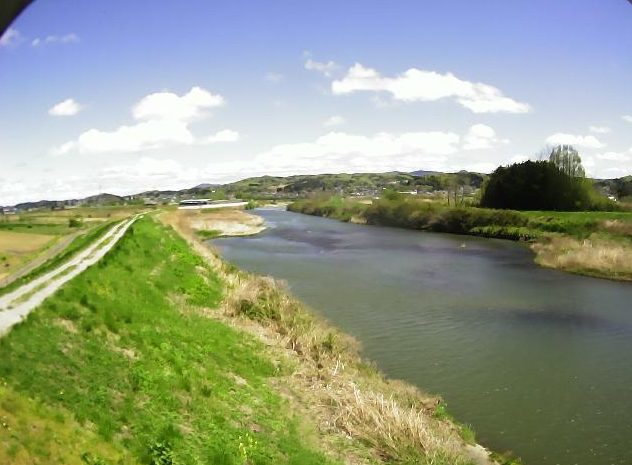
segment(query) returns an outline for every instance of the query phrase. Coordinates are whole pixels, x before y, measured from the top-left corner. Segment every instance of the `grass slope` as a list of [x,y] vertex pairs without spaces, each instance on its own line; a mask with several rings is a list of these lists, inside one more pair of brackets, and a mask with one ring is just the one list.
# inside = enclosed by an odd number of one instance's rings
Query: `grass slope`
[[262,344],[251,336],[202,315],[196,308],[217,306],[222,296],[223,284],[209,266],[171,229],[146,218],[139,220],[104,259],[65,286],[0,342],[0,463],[74,464],[83,463],[98,465],[138,463],[162,465],[177,464],[324,464],[333,463],[309,445],[310,429],[291,415],[286,402],[268,386],[268,379],[288,368],[271,363]]

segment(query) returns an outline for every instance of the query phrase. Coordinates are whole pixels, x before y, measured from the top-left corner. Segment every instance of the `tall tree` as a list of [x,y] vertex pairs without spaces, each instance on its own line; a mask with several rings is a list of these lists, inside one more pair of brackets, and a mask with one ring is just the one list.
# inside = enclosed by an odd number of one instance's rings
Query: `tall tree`
[[548,160],[555,165],[559,170],[571,177],[576,178],[581,178],[585,177],[585,171],[582,165],[581,158],[577,150],[570,145],[558,145],[552,149]]

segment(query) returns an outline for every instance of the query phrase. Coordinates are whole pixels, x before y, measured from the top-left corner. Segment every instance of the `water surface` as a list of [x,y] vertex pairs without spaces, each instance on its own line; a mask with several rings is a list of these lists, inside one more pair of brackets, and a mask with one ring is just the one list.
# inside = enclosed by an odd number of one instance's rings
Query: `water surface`
[[455,417],[474,426],[479,441],[499,451],[512,450],[530,465],[587,465],[632,464],[632,285],[571,275],[534,266],[530,250],[518,244],[506,241],[355,225],[277,210],[257,210],[267,221],[268,229],[258,236],[214,240],[222,255],[243,269],[284,279],[296,296],[363,343],[364,354],[389,376],[408,380],[425,390],[442,395]]

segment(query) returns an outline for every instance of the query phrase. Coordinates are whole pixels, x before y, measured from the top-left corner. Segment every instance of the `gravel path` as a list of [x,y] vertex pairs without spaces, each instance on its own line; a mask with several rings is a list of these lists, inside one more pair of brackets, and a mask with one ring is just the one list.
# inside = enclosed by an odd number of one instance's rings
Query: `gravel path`
[[0,336],[5,334],[16,324],[20,322],[32,311],[64,284],[72,279],[90,266],[98,262],[118,241],[122,237],[138,216],[134,217],[114,226],[104,235],[95,242],[69,261],[64,263],[54,270],[24,285],[12,292],[0,297]]

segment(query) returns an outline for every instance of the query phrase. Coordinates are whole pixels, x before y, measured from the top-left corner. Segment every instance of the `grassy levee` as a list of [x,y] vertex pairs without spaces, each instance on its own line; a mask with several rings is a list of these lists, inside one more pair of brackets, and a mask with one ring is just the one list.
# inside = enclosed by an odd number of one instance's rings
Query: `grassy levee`
[[336,197],[318,197],[300,200],[289,205],[288,209],[295,212],[375,225],[392,226],[411,229],[528,241],[536,255],[535,260],[540,265],[580,274],[619,280],[632,280],[632,212],[625,211],[613,212],[575,212],[498,210],[473,207],[461,207],[451,208],[441,204],[407,197],[375,200],[371,203],[363,203],[355,200]]
[[337,464],[312,447],[310,427],[292,414],[283,398],[270,387],[270,380],[290,369],[266,356],[266,347],[253,337],[205,315],[205,310],[219,306],[225,288],[215,271],[172,230],[148,218],[138,220],[105,258],[70,282],[0,341],[0,463],[23,464],[215,464]]
[[54,269],[74,256],[104,235],[118,221],[110,221],[93,227],[75,238],[59,253],[50,258],[40,265],[23,276],[0,288],[0,296],[14,290],[26,283]]

